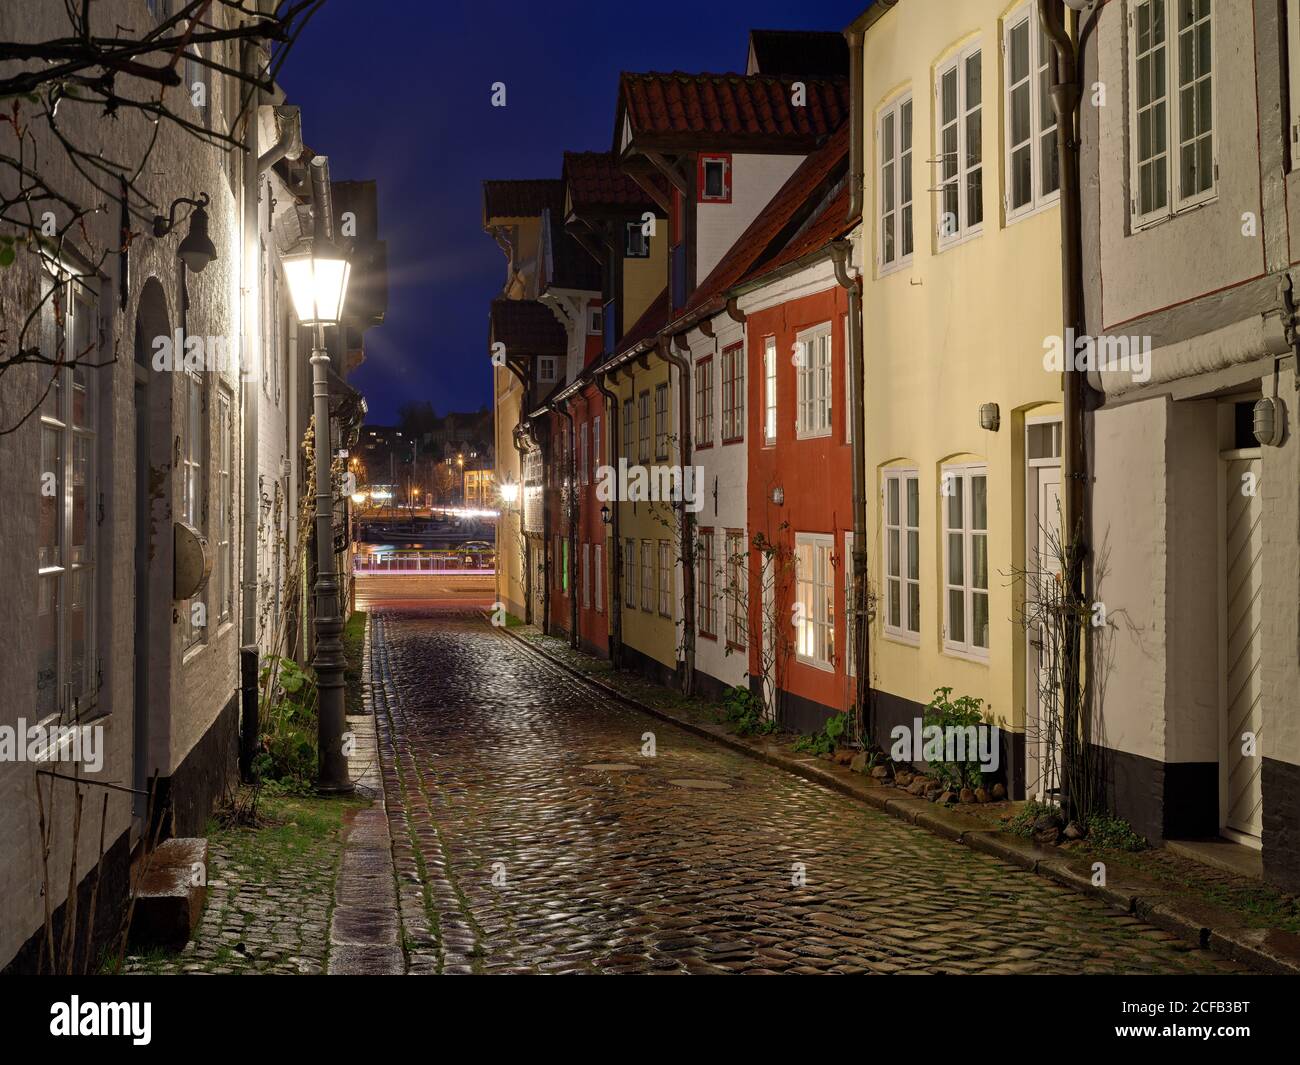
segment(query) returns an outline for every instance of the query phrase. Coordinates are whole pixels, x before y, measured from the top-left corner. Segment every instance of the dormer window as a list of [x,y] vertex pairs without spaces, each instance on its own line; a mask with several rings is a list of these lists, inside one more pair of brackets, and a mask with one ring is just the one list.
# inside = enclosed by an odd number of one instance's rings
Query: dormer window
[[588,335],[599,336],[603,334],[603,309],[599,306],[593,306],[588,308]]
[[730,154],[702,154],[699,159],[698,198],[699,202],[712,203],[730,203],[732,199],[732,163]]
[[626,225],[625,246],[625,258],[648,258],[650,253],[649,246],[649,238],[646,234],[642,223],[629,221]]

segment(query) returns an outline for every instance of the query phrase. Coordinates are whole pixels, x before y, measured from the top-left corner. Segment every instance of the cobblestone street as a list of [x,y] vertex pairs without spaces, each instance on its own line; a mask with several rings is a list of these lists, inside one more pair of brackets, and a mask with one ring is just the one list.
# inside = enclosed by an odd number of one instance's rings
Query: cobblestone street
[[[656,720],[595,692],[472,613],[384,608],[372,615],[372,679],[409,970],[413,973],[510,972],[1168,973],[1233,971],[1228,962],[1098,903],[877,812],[819,786]],[[642,755],[647,733],[654,733],[655,757]]]

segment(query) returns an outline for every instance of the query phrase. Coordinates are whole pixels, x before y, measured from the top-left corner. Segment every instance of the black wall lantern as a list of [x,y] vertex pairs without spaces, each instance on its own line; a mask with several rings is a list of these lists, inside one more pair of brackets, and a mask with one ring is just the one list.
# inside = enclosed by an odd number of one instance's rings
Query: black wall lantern
[[189,230],[176,251],[189,272],[198,274],[217,257],[216,249],[208,234],[208,217],[206,208],[210,201],[205,193],[195,199],[180,197],[171,203],[167,217],[156,215],[153,220],[153,230],[155,238],[161,238],[172,232],[176,224],[176,212],[179,205],[186,204],[194,207],[189,216]]

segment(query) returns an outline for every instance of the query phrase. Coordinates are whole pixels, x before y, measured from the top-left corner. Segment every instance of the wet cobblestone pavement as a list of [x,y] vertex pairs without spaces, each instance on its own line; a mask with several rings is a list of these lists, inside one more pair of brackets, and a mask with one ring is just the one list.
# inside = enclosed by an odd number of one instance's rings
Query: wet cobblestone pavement
[[[372,617],[372,679],[408,966],[410,973],[580,972],[747,973],[1218,973],[1234,971],[1232,964],[1104,906],[603,697],[473,614],[380,608]],[[642,755],[647,732],[654,735],[656,756]]]

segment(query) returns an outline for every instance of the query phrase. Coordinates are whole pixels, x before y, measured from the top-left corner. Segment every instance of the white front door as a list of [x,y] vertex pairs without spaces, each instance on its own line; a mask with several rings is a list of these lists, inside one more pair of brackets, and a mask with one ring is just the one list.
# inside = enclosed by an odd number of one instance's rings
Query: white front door
[[1224,833],[1258,846],[1261,833],[1262,790],[1261,785],[1262,718],[1261,707],[1262,540],[1259,448],[1224,452],[1224,504],[1222,594],[1220,610],[1221,686],[1220,810]]
[[[1041,802],[1059,793],[1060,734],[1058,701],[1053,694],[1059,690],[1059,636],[1036,621],[1029,628],[1027,708],[1032,715],[1031,742],[1032,764],[1029,768],[1028,790]],[[1033,500],[1031,549],[1033,554],[1027,567],[1030,575],[1027,591],[1033,598],[1026,608],[1029,618],[1041,617],[1048,604],[1058,603],[1061,593],[1059,582],[1061,568],[1061,470],[1059,466],[1042,465],[1029,470],[1037,484]]]

